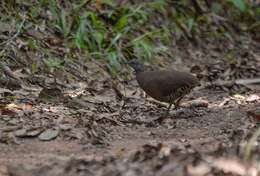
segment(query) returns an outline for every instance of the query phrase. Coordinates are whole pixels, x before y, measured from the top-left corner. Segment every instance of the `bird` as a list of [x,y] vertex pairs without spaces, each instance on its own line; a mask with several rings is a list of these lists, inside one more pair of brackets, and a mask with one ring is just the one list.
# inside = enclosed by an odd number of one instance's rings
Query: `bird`
[[135,73],[136,79],[139,85],[144,91],[147,94],[153,98],[159,101],[164,102],[169,104],[166,112],[165,116],[167,116],[173,104],[175,109],[179,108],[179,104],[182,98],[187,94],[195,87],[199,85],[198,79],[190,73],[174,70],[159,70],[147,71],[145,65],[136,59],[132,60],[128,61],[128,65],[134,69]]

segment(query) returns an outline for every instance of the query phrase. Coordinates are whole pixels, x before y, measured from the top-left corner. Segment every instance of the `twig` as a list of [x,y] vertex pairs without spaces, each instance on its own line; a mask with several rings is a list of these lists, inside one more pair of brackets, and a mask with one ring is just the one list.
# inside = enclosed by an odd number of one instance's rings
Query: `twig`
[[244,85],[253,84],[260,84],[260,78],[251,78],[247,79],[239,79],[235,80],[235,83]]
[[6,65],[2,63],[0,63],[0,71],[2,69],[5,74],[14,79],[18,81],[20,85],[22,83],[21,79],[15,75],[11,69]]
[[22,128],[22,125],[17,125],[19,126],[11,126],[3,128],[0,128],[0,131],[3,132],[9,132],[17,130]]

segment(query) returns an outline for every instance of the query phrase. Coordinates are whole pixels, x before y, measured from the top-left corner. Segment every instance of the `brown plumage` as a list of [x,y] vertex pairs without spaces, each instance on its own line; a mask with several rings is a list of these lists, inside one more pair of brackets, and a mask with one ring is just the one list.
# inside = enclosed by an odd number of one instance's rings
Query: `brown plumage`
[[139,85],[148,95],[157,100],[160,101],[169,103],[169,106],[167,112],[167,115],[169,110],[171,107],[173,103],[176,109],[177,108],[181,99],[187,94],[196,86],[200,83],[199,82],[196,77],[186,72],[182,72],[174,70],[167,70],[149,71],[145,71],[145,68],[143,64],[136,60],[130,60],[129,64],[135,71],[137,81]]

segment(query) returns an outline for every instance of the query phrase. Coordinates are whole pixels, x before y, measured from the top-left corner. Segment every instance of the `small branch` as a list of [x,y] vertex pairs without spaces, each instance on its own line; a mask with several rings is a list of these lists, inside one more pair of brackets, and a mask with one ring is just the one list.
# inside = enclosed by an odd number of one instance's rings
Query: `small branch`
[[247,79],[239,79],[235,80],[235,83],[244,85],[253,84],[260,84],[260,78],[251,78]]
[[21,79],[15,75],[11,69],[6,65],[2,63],[0,63],[0,69],[3,70],[4,73],[8,76],[18,81],[20,85],[22,83]]

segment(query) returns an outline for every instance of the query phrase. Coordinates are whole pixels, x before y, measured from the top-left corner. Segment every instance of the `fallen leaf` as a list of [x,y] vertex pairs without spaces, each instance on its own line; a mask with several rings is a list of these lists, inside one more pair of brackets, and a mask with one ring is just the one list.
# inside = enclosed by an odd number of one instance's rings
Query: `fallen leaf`
[[58,135],[59,134],[59,130],[55,129],[48,129],[46,130],[39,135],[38,138],[43,141],[47,141],[55,139]]
[[216,166],[216,168],[221,170],[225,173],[229,173],[231,176],[231,174],[240,175],[247,175],[249,170],[249,169],[245,167],[242,163],[236,160],[223,158],[221,158],[216,160],[212,163],[215,168]]
[[26,135],[28,136],[26,137],[33,137],[38,136],[41,132],[43,130],[37,129],[33,130],[28,131]]
[[211,169],[208,165],[204,164],[200,164],[196,166],[194,166],[190,164],[188,165],[187,166],[187,173],[188,171],[189,175],[196,176],[201,176],[206,175],[210,173]]
[[171,150],[172,148],[170,146],[166,145],[162,145],[159,152],[160,157],[162,158],[166,156],[169,156],[171,154]]
[[0,113],[1,115],[14,116],[18,114],[18,112],[13,109],[3,108],[0,110]]
[[15,136],[18,137],[34,137],[39,135],[42,131],[41,129],[18,129],[20,130],[16,130],[14,133]]
[[253,94],[248,97],[246,99],[247,102],[253,102],[259,100],[260,98],[258,95],[254,94]]
[[65,130],[65,131],[68,130],[72,129],[74,127],[70,124],[61,124],[59,125],[60,129]]
[[240,94],[236,94],[233,96],[235,99],[244,100],[246,99],[245,96],[239,95]]
[[25,129],[18,129],[20,130],[16,130],[14,133],[15,136],[20,137],[24,137],[26,133],[27,130]]

